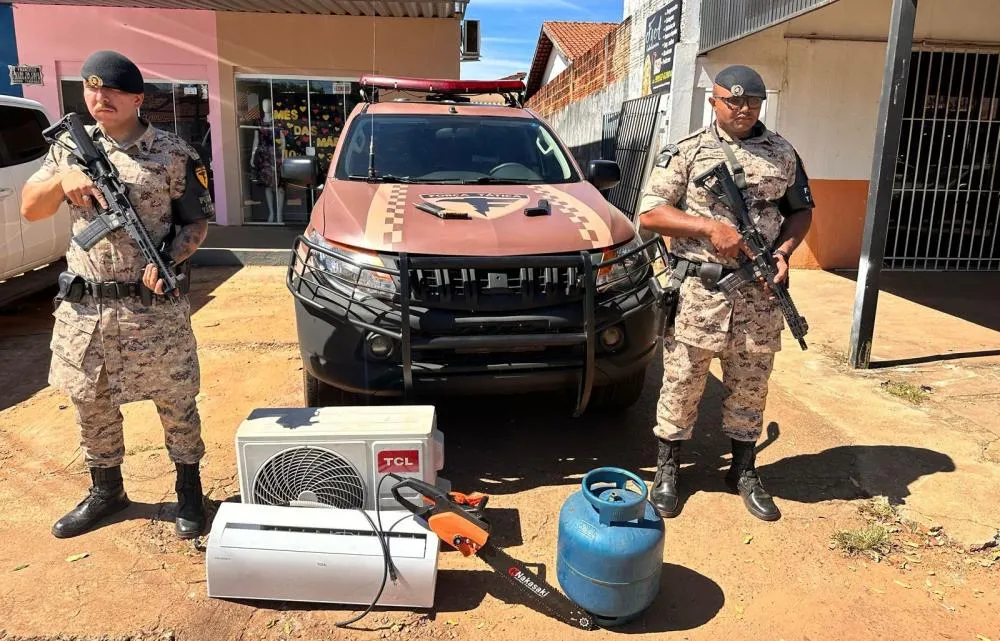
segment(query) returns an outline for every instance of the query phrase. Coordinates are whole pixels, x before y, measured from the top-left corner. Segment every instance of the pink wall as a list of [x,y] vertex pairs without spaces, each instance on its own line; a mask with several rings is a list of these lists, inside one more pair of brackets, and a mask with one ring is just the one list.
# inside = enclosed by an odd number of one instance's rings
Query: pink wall
[[217,222],[227,224],[227,211],[222,129],[216,19],[214,12],[193,10],[167,10],[14,4],[14,16],[19,59],[23,64],[42,65],[44,85],[23,87],[25,96],[42,102],[54,117],[62,115],[58,83],[61,78],[79,78],[82,63],[91,52],[101,49],[114,49],[131,58],[139,67],[147,81],[207,81],[209,89],[209,122],[212,130],[213,160]]

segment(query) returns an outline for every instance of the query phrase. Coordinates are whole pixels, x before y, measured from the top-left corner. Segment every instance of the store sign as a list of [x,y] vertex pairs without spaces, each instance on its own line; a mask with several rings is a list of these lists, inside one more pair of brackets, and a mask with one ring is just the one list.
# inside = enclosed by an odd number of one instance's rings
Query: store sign
[[11,85],[43,85],[42,74],[42,67],[33,65],[8,65],[9,75],[9,81]]
[[643,95],[669,92],[672,85],[674,62],[674,50],[680,35],[682,4],[681,0],[669,0],[665,6],[647,18],[645,36]]
[[335,94],[351,94],[351,82],[342,82],[336,81],[333,82],[332,93]]

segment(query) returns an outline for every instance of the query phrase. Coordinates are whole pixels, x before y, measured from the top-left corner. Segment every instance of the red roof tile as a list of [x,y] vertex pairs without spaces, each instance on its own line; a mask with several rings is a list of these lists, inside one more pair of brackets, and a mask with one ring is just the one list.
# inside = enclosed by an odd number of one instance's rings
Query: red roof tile
[[561,51],[571,60],[587,52],[595,45],[618,27],[618,23],[568,22],[549,21],[543,23],[543,29]]
[[570,61],[587,52],[618,27],[619,23],[552,21],[545,21],[542,25],[526,84],[528,96],[532,95],[541,85],[543,75],[553,48],[558,48]]

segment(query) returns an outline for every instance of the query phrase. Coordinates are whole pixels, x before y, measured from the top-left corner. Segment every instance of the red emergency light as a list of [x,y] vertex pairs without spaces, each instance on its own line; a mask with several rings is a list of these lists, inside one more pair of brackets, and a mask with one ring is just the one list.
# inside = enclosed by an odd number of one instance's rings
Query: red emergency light
[[397,77],[367,75],[360,78],[360,83],[363,87],[433,93],[438,94],[483,94],[517,92],[523,92],[526,88],[522,80],[467,80]]

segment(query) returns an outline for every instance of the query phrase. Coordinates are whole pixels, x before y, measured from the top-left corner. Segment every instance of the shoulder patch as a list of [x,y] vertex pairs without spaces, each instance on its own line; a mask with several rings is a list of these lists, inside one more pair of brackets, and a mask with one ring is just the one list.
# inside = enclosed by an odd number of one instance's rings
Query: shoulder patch
[[661,151],[655,162],[655,166],[661,168],[667,168],[673,157],[679,154],[679,147],[675,144],[668,144]]

